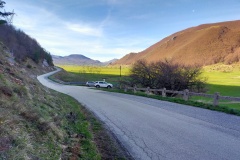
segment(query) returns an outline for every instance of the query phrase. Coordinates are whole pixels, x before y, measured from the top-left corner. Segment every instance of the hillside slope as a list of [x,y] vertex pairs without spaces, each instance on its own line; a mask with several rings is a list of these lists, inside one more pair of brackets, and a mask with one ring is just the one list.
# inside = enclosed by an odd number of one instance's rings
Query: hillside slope
[[132,64],[138,60],[143,59],[148,60],[146,61],[151,62],[168,59],[174,62],[189,65],[199,64],[200,66],[213,64],[221,62],[228,64],[240,61],[240,20],[237,21],[233,21],[201,25],[196,27],[189,28],[185,30],[175,33],[163,39],[159,42],[151,46],[145,50],[139,53],[131,53],[126,55],[122,58],[113,64]]
[[23,61],[27,59],[27,58],[31,59],[35,62],[37,63],[41,63],[44,61],[45,61],[51,66],[53,66],[52,57],[49,52],[48,52],[43,48],[41,46],[36,40],[25,33],[19,29],[17,29],[13,26],[8,24],[3,24],[5,25],[0,25],[0,41],[3,42],[6,47],[8,47],[10,53],[19,61]]
[[9,49],[0,42],[0,160],[25,159],[44,159],[48,160],[63,159],[127,159],[128,155],[109,132],[105,130],[97,120],[82,106],[74,99],[54,91],[43,86],[36,80],[38,75],[51,71],[55,68],[45,64],[45,61],[38,64],[29,58],[25,58],[24,61],[19,61],[10,53]]
[[[51,70],[54,68],[42,67],[42,63],[38,65],[30,59],[26,59],[22,64],[14,61],[7,48],[0,43],[0,159],[36,159],[40,158],[47,159],[47,157],[43,157],[42,150],[52,158],[58,158],[61,151],[58,146],[51,149],[48,145],[54,145],[60,136],[61,139],[62,131],[59,131],[60,134],[54,133],[53,127],[57,128],[54,122],[50,128],[49,120],[44,118],[50,116],[48,110],[50,105],[54,105],[54,100],[52,95],[47,95],[48,91],[39,84],[36,79],[37,75]],[[44,117],[40,109],[45,110]],[[53,101],[49,103],[47,100],[49,98]]]

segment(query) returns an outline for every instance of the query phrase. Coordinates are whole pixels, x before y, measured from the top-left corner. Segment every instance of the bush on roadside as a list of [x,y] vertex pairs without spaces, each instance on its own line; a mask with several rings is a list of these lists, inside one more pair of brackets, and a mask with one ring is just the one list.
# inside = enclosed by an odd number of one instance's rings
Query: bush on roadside
[[168,90],[173,90],[180,91],[186,89],[199,92],[202,91],[205,87],[205,81],[204,79],[200,77],[202,72],[201,73],[201,68],[197,66],[186,66],[169,62],[170,61],[160,61],[156,62],[148,63],[144,60],[139,60],[133,65],[131,70],[130,73],[130,79],[129,83],[143,87],[158,88],[165,88]]

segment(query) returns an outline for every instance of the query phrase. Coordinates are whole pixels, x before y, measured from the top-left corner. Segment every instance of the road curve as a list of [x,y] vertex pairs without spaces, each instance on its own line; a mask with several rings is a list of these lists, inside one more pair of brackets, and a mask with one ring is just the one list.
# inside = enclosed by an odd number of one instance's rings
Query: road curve
[[44,75],[38,76],[38,80],[45,86],[55,90],[69,95],[73,97],[97,115],[117,137],[118,139],[129,152],[135,160],[141,160],[236,160],[240,159],[240,117],[203,109],[146,98],[123,94],[106,92],[97,90],[90,89],[86,87],[74,86],[67,86],[55,83],[46,78],[55,71]]

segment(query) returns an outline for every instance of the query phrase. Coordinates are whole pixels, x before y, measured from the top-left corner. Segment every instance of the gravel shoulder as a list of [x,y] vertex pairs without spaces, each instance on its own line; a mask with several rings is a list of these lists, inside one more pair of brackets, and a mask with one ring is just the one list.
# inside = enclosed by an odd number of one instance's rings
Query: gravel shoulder
[[82,110],[84,113],[86,117],[91,124],[91,126],[99,126],[96,128],[91,128],[92,131],[94,135],[94,142],[95,142],[99,152],[100,152],[101,156],[101,157],[103,160],[108,159],[120,159],[124,160],[124,159],[128,160],[132,160],[133,159],[129,152],[124,147],[121,143],[109,129],[108,126],[104,125],[106,124],[100,120],[94,113],[89,111],[86,107],[83,106]]

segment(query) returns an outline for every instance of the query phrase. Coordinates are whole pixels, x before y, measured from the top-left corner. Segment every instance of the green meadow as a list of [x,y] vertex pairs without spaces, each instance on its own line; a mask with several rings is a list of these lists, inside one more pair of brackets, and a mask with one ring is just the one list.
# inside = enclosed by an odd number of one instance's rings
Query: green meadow
[[[207,93],[212,94],[218,92],[224,96],[229,96],[240,97],[240,64],[231,65],[218,64],[214,65],[208,66],[203,67],[203,71],[202,76],[206,78],[207,85],[206,87]],[[121,66],[121,70],[119,66],[106,66],[102,67],[90,66],[74,66],[67,65],[63,66],[58,66],[70,73],[66,78],[65,76],[65,81],[95,81],[104,79],[108,82],[112,83],[116,86],[118,84],[119,80],[125,78],[129,75],[130,71],[130,66]],[[219,106],[225,106],[236,109],[240,110],[240,102],[220,101]],[[200,97],[192,97],[191,100],[212,104],[212,99]]]
[[[207,78],[207,93],[214,94],[212,93],[218,92],[223,96],[227,96],[240,97],[240,66],[239,64],[229,65],[219,64],[215,64],[217,65],[214,65],[203,67],[203,72],[202,76]],[[234,102],[221,100],[219,105],[221,106],[225,106],[233,108],[240,110],[240,102]],[[193,97],[195,98],[199,101],[202,101],[208,103],[212,103],[212,99],[203,98],[197,97],[199,98]]]
[[60,67],[69,72],[78,73],[82,74],[83,73],[93,74],[97,74],[101,76],[102,74],[107,75],[119,75],[120,77],[120,71],[121,71],[121,75],[125,76],[129,75],[129,70],[131,69],[127,66],[121,66],[121,68],[120,70],[120,66],[84,66],[68,65],[62,65],[58,67]]
[[68,72],[68,74],[61,73],[55,76],[59,76],[60,77],[56,77],[66,82],[75,81],[73,82],[79,81],[83,82],[90,81],[94,81],[105,80],[110,83],[111,83],[115,86],[117,86],[119,85],[119,81],[125,78],[129,75],[130,68],[127,66],[117,66],[100,66],[102,67],[96,66],[87,66],[61,65],[63,66],[58,66],[60,67],[64,69],[64,70]]

